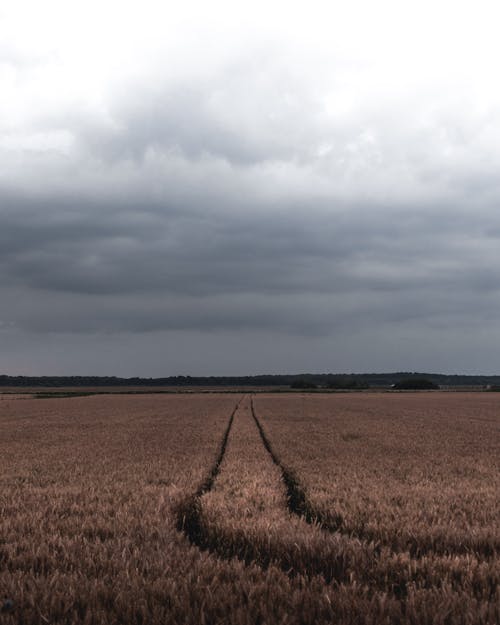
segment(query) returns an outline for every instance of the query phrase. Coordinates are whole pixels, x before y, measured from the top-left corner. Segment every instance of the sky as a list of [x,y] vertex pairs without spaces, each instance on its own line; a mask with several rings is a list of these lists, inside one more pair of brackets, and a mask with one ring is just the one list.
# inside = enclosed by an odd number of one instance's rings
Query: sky
[[30,375],[242,375],[264,373],[420,371],[455,373],[500,373],[500,84],[498,77],[500,7],[494,1],[355,1],[139,1],[3,0],[0,4],[0,373]]

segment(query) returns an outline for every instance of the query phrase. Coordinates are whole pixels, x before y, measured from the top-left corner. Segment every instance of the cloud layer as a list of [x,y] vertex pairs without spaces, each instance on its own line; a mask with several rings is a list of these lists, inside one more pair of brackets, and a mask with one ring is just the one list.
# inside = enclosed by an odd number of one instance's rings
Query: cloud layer
[[[0,252],[0,341],[3,345],[2,369],[7,373],[82,373],[162,375],[180,373],[253,373],[273,371],[417,369],[496,373],[498,365],[491,346],[500,331],[498,278],[499,242],[500,93],[494,77],[495,43],[490,13],[469,15],[452,8],[439,15],[426,6],[410,21],[389,1],[376,12],[363,2],[346,13],[321,2],[307,13],[275,2],[269,10],[257,3],[244,20],[231,4],[216,3],[211,12],[196,2],[176,13],[165,13],[160,3],[150,2],[141,11],[122,3],[101,14],[93,3],[79,16],[68,15],[63,3],[51,2],[42,13],[34,2],[9,7],[2,16],[11,34],[0,42]],[[27,29],[26,11],[38,11],[39,29]],[[370,11],[371,28],[358,16],[361,9]]]

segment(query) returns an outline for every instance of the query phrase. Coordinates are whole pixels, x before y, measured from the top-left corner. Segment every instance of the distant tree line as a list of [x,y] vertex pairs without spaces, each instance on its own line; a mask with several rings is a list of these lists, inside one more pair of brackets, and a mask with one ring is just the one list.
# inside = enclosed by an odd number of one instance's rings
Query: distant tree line
[[397,373],[339,374],[288,374],[241,376],[175,376],[156,378],[143,378],[139,377],[125,378],[109,376],[18,376],[0,375],[0,386],[5,387],[118,387],[123,386],[146,387],[195,387],[199,386],[218,387],[231,386],[254,387],[266,386],[277,387],[281,386],[288,387],[295,383],[314,385],[308,388],[357,389],[375,387],[390,387],[403,381],[418,378],[424,378],[439,386],[500,386],[500,376],[477,376],[432,374],[412,372],[395,372]]
[[426,378],[420,377],[411,377],[399,381],[392,387],[396,390],[436,390],[440,388],[438,384]]

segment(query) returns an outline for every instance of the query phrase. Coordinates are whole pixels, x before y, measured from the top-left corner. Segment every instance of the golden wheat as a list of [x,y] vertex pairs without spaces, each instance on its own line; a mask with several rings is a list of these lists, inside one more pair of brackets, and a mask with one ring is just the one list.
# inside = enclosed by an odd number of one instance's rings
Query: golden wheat
[[225,623],[239,625],[262,623],[365,625],[383,623],[422,625],[494,625],[500,621],[498,538],[498,424],[496,396],[474,394],[336,395],[255,395],[255,420],[250,395],[187,394],[183,395],[111,395],[66,399],[27,400],[21,396],[4,396],[0,404],[0,598],[4,597],[0,620],[10,623],[171,624]]

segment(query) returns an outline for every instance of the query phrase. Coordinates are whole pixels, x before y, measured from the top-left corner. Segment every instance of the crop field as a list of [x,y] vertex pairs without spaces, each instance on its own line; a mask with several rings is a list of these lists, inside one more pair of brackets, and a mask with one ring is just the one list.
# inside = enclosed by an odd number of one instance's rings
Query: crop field
[[492,393],[341,393],[337,394],[265,393],[187,393],[183,394],[100,395],[33,399],[21,394],[0,396],[0,623],[170,624],[275,624],[500,624],[500,435],[500,395]]

